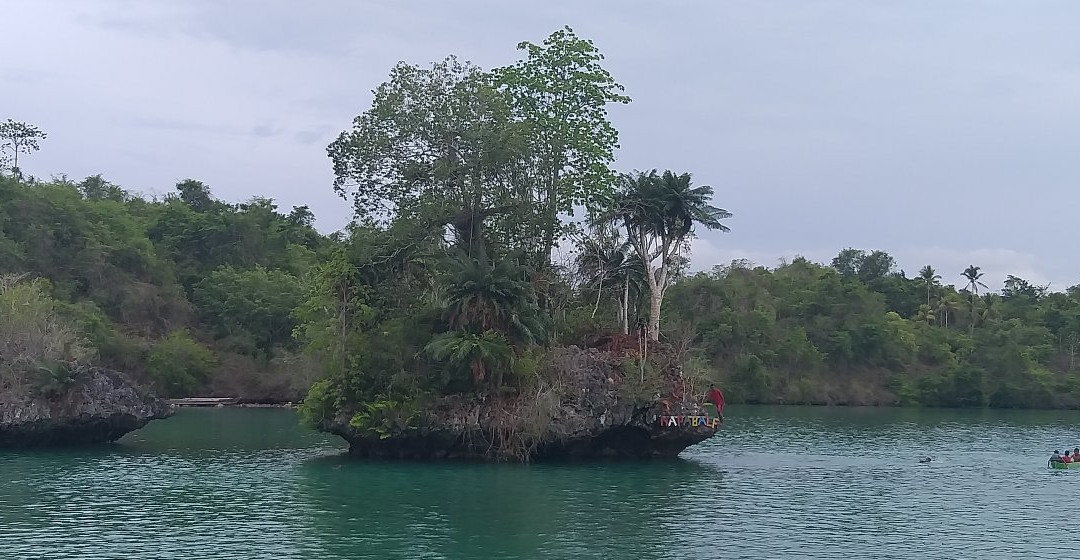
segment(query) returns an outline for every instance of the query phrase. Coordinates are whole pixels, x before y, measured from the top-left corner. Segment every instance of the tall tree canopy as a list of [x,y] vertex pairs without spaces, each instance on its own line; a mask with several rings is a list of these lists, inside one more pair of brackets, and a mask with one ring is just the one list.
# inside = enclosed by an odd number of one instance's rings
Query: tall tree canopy
[[401,217],[438,226],[452,224],[459,240],[470,246],[497,241],[503,252],[525,255],[538,270],[549,266],[552,250],[567,226],[560,220],[579,206],[595,209],[611,201],[614,175],[609,166],[617,146],[617,132],[607,119],[607,104],[628,102],[620,86],[600,64],[603,57],[592,42],[579,38],[568,27],[553,34],[541,45],[521,43],[528,56],[518,63],[489,72],[451,56],[427,69],[402,63],[392,70],[389,80],[375,89],[372,107],[354,119],[352,130],[344,132],[327,148],[334,165],[336,191],[353,199],[358,218],[386,223]]
[[525,125],[531,148],[524,163],[521,191],[534,207],[533,227],[541,244],[536,248],[543,265],[548,264],[560,230],[560,215],[573,215],[576,205],[594,211],[610,205],[614,196],[615,174],[610,168],[618,142],[618,132],[607,118],[608,105],[630,103],[630,98],[622,93],[624,89],[602,65],[604,57],[592,41],[577,36],[569,26],[553,33],[539,45],[524,41],[517,46],[528,54],[525,59],[495,71],[497,83],[509,96],[515,119]]
[[467,242],[480,242],[482,218],[508,212],[515,203],[512,190],[515,168],[524,149],[523,129],[512,122],[505,96],[498,92],[490,76],[469,63],[462,63],[452,56],[426,69],[402,63],[392,69],[390,79],[376,89],[372,108],[355,118],[352,130],[344,132],[327,148],[336,174],[335,189],[344,196],[352,196],[358,219],[386,223],[398,218],[418,220],[437,226],[453,223]]

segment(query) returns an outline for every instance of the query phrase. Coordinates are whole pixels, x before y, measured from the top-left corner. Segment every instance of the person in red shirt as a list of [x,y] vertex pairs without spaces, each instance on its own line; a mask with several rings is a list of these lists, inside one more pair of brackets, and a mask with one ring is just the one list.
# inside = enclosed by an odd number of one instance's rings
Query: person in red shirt
[[718,418],[723,422],[723,416],[722,412],[724,407],[725,401],[723,394],[716,386],[710,383],[710,388],[706,395],[707,399],[713,403],[716,409]]

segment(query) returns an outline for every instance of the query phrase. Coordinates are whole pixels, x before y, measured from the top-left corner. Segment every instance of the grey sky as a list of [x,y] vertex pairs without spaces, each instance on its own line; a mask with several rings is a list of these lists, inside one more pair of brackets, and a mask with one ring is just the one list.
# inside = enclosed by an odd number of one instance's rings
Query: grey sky
[[507,2],[493,1],[82,1],[0,0],[0,15],[8,21],[0,43],[0,117],[32,122],[50,133],[40,152],[22,160],[24,171],[40,176],[63,173],[76,178],[97,173],[131,190],[162,194],[186,176],[202,179],[221,197],[235,202],[257,195],[274,197],[283,209],[302,203],[313,207],[322,230],[338,229],[349,219],[349,204],[334,196],[325,145],[370,103],[370,92],[399,60],[425,64],[453,53],[487,68],[515,60],[517,41],[541,39],[565,23],[595,42],[607,57],[607,65],[635,101],[611,112],[622,139],[617,165],[620,170],[656,168],[688,172],[717,189],[717,204],[734,212],[731,234],[704,233],[694,246],[693,266],[706,269],[742,257],[768,266],[797,253],[825,263],[845,246],[886,250],[910,275],[930,263],[952,284],[967,264],[981,265],[992,288],[1010,273],[1060,289],[1080,282],[1073,244],[1080,234],[1077,156],[1080,130],[1080,4],[1070,1],[716,1]]

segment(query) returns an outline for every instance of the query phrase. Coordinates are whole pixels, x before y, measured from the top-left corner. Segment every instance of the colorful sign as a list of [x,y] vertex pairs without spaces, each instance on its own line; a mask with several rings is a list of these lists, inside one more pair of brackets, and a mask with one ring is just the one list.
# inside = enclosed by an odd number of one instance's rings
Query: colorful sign
[[715,429],[719,426],[720,422],[719,418],[712,418],[706,415],[702,416],[681,416],[671,416],[663,415],[658,417],[659,425],[666,427],[707,427]]

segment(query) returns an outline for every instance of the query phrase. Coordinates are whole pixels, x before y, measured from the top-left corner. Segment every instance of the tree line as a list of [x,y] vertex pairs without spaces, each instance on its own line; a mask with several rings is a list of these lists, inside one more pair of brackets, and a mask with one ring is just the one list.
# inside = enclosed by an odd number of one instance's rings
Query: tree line
[[999,293],[987,290],[980,267],[973,265],[956,275],[960,288],[941,284],[942,275],[929,264],[910,279],[886,252],[845,249],[827,266],[799,258],[772,269],[740,261],[680,280],[671,288],[669,331],[676,332],[694,347],[694,366],[718,374],[734,400],[758,403],[913,405],[969,407],[1073,408],[1080,405],[1080,370],[1076,361],[1080,342],[1080,286],[1059,293],[1010,275]]
[[[331,236],[318,233],[308,207],[279,210],[273,200],[257,197],[239,204],[218,200],[200,180],[183,180],[164,198],[141,197],[102,178],[38,180],[8,164],[0,179],[0,309],[27,307],[18,327],[0,331],[23,347],[38,347],[41,360],[0,364],[11,387],[18,369],[51,372],[46,381],[61,379],[65,360],[91,360],[141,376],[167,395],[224,394],[259,399],[295,399],[307,393],[303,413],[314,424],[347,408],[358,426],[377,431],[410,423],[424,399],[451,394],[505,395],[527,391],[545,382],[543,366],[548,348],[571,344],[617,349],[646,385],[651,349],[658,346],[683,363],[684,377],[723,384],[734,401],[770,403],[1065,407],[1080,404],[1074,364],[1080,320],[1077,290],[1059,294],[1010,276],[1002,293],[987,293],[979,267],[968,268],[962,289],[941,285],[941,275],[929,267],[909,279],[886,253],[844,249],[828,266],[798,259],[771,270],[742,262],[688,275],[689,243],[701,228],[727,232],[728,211],[713,205],[714,190],[682,170],[616,172],[612,167],[619,134],[606,116],[610,105],[630,102],[594,44],[565,27],[538,44],[520,43],[521,59],[488,71],[451,56],[427,67],[400,63],[374,91],[374,101],[326,149],[335,174],[334,190],[356,210],[352,224]],[[45,133],[24,124],[0,130],[21,135],[15,153],[31,154]],[[21,343],[13,333],[54,333],[61,338]],[[558,246],[573,246],[573,259],[558,260]]]

